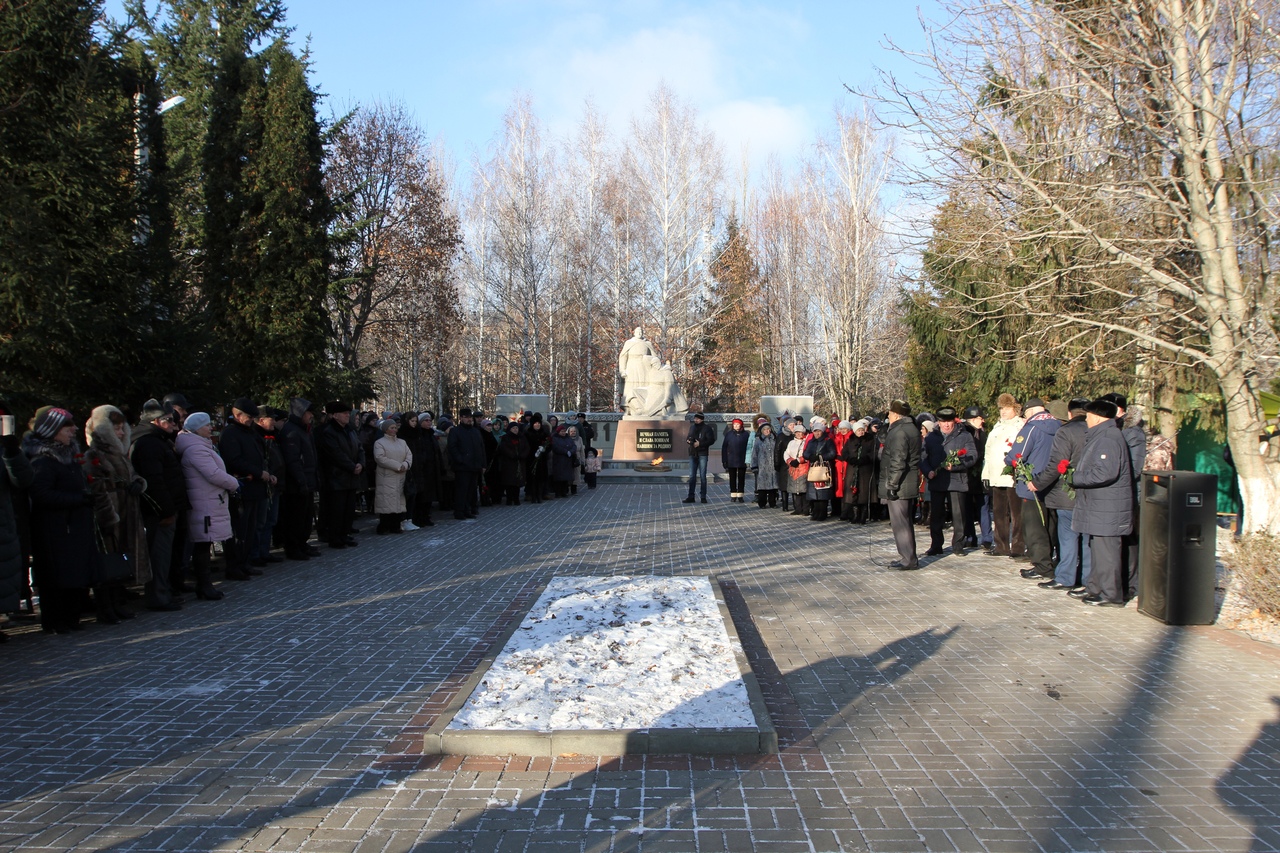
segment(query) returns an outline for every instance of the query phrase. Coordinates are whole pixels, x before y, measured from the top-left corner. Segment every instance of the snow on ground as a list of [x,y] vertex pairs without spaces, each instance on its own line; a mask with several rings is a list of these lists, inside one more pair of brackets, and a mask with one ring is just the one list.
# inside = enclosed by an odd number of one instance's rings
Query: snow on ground
[[455,729],[527,730],[532,731],[756,727],[746,692],[708,577],[635,577],[554,577],[449,727]]

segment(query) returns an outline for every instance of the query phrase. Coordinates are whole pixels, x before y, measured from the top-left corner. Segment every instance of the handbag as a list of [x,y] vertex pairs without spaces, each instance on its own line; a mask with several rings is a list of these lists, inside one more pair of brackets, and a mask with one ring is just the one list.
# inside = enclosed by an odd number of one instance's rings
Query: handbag
[[99,555],[102,571],[102,582],[108,583],[134,580],[134,566],[127,553],[103,553]]
[[831,481],[831,476],[830,469],[824,460],[819,459],[811,464],[806,476],[807,481],[811,483],[825,483]]

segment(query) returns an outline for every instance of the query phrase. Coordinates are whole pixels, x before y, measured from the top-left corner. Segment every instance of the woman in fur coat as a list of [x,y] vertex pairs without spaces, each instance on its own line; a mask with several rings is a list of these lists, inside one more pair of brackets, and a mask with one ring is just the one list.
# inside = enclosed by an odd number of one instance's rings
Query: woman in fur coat
[[400,423],[393,419],[385,419],[379,425],[382,435],[373,445],[373,457],[377,470],[375,484],[374,511],[379,515],[379,523],[375,532],[380,535],[387,533],[398,534],[402,532],[401,520],[407,508],[405,497],[405,481],[413,461],[413,456],[407,443],[398,437]]
[[147,482],[134,471],[126,452],[130,439],[129,427],[122,412],[114,406],[104,405],[94,408],[86,425],[88,447],[82,465],[93,497],[99,549],[106,555],[126,555],[133,568],[132,577],[98,585],[94,589],[99,621],[109,624],[134,617],[125,607],[124,586],[129,583],[144,584],[151,579],[150,554],[142,519],[141,505]]
[[[203,600],[217,600],[223,598],[223,593],[213,586],[211,579],[211,550],[213,542],[226,540],[233,537],[228,497],[239,488],[239,481],[226,471],[225,464],[212,444],[212,425],[210,417],[205,412],[192,412],[184,422],[184,427],[175,440],[175,449],[181,461],[191,508],[188,514],[188,536],[193,545],[192,567],[196,576],[196,595]],[[248,580],[250,575],[228,571],[227,578],[233,580]]]
[[750,465],[755,481],[756,502],[760,508],[777,507],[778,491],[778,471],[774,462],[776,441],[770,424],[766,421],[758,426],[751,453]]

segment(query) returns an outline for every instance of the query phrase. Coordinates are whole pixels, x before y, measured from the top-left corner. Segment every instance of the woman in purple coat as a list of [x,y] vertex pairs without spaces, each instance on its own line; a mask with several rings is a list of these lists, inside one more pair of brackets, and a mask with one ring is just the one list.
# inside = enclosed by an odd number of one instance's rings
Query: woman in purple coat
[[[229,494],[239,488],[238,480],[228,473],[212,442],[212,424],[209,416],[201,411],[189,414],[175,442],[175,449],[181,461],[191,508],[188,514],[188,534],[194,546],[192,564],[197,580],[196,596],[203,600],[220,600],[224,594],[213,586],[210,574],[211,546],[214,541],[223,541],[233,537],[229,507]],[[247,575],[235,577],[228,575],[234,579],[248,579]]]

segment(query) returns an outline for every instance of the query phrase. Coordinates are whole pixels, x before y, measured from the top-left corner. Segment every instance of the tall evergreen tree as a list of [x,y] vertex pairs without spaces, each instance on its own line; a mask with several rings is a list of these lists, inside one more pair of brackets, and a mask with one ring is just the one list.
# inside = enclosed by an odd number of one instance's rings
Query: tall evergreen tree
[[235,314],[227,318],[245,334],[239,356],[240,373],[232,380],[260,395],[282,401],[293,395],[326,391],[331,372],[326,365],[327,320],[326,300],[330,265],[328,230],[334,214],[323,181],[322,166],[324,154],[321,125],[316,116],[316,94],[308,85],[306,60],[295,55],[283,41],[277,41],[261,56],[266,70],[261,97],[248,100],[252,110],[261,112],[250,124],[261,131],[260,144],[253,148],[243,176],[243,193],[248,203],[242,223],[247,260],[245,280],[237,281],[227,300]]
[[125,93],[113,46],[96,41],[93,24],[101,12],[101,3],[70,0],[33,0],[18,5],[8,4],[0,16],[0,247],[0,388],[27,410],[49,401],[82,409],[108,400],[121,402],[138,349],[128,322],[136,303],[133,103]]

